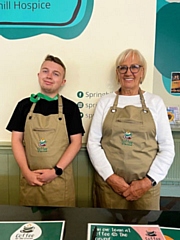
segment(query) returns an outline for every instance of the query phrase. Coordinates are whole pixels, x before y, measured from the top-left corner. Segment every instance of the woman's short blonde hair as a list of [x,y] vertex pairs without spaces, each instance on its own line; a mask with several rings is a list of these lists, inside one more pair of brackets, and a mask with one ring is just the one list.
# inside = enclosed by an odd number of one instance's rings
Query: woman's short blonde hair
[[144,71],[143,72],[143,76],[141,80],[141,84],[144,80],[146,75],[147,67],[147,63],[144,57],[143,56],[138,50],[134,49],[127,49],[121,53],[118,57],[116,61],[116,70],[117,68],[117,67],[123,63],[129,56],[132,56],[133,59],[135,55],[136,56],[139,58],[139,64],[143,66]]

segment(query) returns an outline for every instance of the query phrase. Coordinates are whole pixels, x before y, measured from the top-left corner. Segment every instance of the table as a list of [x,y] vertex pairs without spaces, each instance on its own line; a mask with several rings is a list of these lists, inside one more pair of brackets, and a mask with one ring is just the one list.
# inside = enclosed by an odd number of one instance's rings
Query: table
[[124,224],[157,224],[163,227],[169,227],[180,228],[180,211],[144,211],[134,210],[132,211],[116,209],[90,208],[82,208],[60,207],[43,207],[35,208],[18,206],[0,205],[0,221],[48,221],[65,220],[65,227],[64,240],[86,240],[87,236],[87,223],[101,223]]

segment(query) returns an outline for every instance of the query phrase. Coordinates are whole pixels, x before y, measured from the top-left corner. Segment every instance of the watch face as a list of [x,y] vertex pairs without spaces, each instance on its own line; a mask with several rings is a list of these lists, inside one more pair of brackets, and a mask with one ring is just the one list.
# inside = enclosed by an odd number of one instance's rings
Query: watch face
[[61,168],[59,168],[56,166],[54,167],[56,174],[57,175],[59,176],[62,175],[63,172]]

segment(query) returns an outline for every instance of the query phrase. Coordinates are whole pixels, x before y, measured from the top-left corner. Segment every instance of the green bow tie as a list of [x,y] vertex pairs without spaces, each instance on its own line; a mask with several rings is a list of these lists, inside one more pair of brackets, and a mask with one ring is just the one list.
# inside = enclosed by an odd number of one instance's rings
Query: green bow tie
[[36,103],[41,99],[44,99],[48,101],[53,101],[58,99],[58,94],[53,98],[50,97],[41,93],[37,93],[39,94],[31,94],[30,99],[31,102]]

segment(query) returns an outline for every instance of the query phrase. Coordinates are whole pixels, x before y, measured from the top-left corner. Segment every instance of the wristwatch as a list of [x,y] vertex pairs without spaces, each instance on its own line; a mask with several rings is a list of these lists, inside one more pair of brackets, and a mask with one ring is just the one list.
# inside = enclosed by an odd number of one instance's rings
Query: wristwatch
[[57,166],[54,167],[56,175],[58,175],[58,176],[62,175],[63,171],[62,169],[57,167]]
[[151,181],[151,185],[154,186],[156,185],[156,181],[147,174],[146,173],[146,177]]

